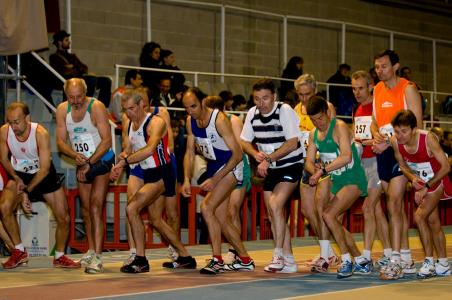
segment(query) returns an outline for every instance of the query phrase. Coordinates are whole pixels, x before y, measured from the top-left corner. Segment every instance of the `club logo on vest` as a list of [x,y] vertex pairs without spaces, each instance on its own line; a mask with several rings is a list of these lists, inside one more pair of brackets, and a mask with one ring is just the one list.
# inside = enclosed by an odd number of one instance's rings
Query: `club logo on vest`
[[388,108],[393,107],[393,104],[391,102],[387,101],[386,101],[382,103],[382,108]]

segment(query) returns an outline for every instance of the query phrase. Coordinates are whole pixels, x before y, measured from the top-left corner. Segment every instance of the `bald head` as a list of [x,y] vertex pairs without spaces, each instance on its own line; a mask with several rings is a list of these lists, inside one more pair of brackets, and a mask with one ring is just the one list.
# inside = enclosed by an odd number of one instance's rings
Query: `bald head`
[[66,80],[66,82],[64,84],[64,90],[67,95],[68,90],[73,88],[82,89],[83,93],[86,94],[87,90],[87,86],[84,80],[80,78],[73,78]]

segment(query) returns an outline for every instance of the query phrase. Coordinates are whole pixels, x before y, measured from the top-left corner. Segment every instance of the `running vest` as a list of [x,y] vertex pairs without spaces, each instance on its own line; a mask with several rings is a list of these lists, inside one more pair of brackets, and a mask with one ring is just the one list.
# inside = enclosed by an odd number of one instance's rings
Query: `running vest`
[[[372,117],[373,103],[370,103],[365,105],[359,104],[355,112],[353,117],[354,121],[354,135],[355,139],[364,140],[368,140],[372,139],[371,126],[372,121]],[[370,158],[375,156],[371,146],[366,146],[362,145],[363,149],[362,158]]]
[[302,110],[302,106],[301,101],[294,109],[296,113],[300,120],[300,126],[299,124],[300,131],[300,135],[299,139],[302,147],[303,155],[306,158],[309,139],[309,134],[311,130],[315,127],[310,118],[308,115],[303,113]]
[[[320,154],[321,161],[326,165],[330,164],[333,161],[340,155],[340,151],[339,147],[334,140],[333,135],[334,128],[336,124],[336,118],[333,118],[330,123],[328,131],[326,136],[324,140],[320,141],[318,138],[318,130],[316,127],[314,134],[314,142]],[[354,143],[352,140],[351,146],[352,154],[352,158],[351,162],[344,166],[338,169],[331,171],[331,179],[333,180],[343,175],[350,174],[354,173],[355,169],[361,168],[357,151]]]
[[373,113],[380,133],[384,135],[390,136],[394,135],[394,131],[391,124],[391,121],[395,114],[401,110],[407,109],[407,105],[405,95],[405,90],[407,86],[410,82],[403,78],[399,78],[399,82],[394,88],[390,89],[387,88],[382,81],[377,84],[374,89]]
[[211,114],[207,127],[203,128],[198,127],[195,119],[191,117],[191,124],[192,132],[195,138],[195,142],[203,156],[208,160],[208,164],[214,169],[217,170],[219,169],[228,162],[232,155],[232,151],[228,147],[222,138],[217,131],[215,123],[219,113],[220,113],[218,109],[214,109]]
[[[259,151],[269,154],[274,152],[282,146],[286,141],[286,139],[283,130],[283,126],[281,125],[280,114],[281,106],[285,104],[278,102],[276,108],[273,113],[265,117],[261,115],[256,106],[253,119],[250,121],[255,134],[255,143],[257,144]],[[303,151],[299,139],[297,149],[276,161],[271,163],[270,168],[279,168],[286,167],[303,161]]]
[[8,125],[7,141],[7,145],[11,154],[11,163],[14,170],[21,172],[30,174],[34,174],[40,169],[39,154],[36,138],[36,132],[38,124],[32,122],[30,127],[30,131],[28,136],[26,140],[22,142],[18,140],[11,127]]
[[71,111],[71,107],[69,103],[67,109],[66,124],[69,137],[73,150],[77,152],[82,154],[88,158],[90,158],[95,151],[101,140],[98,130],[91,122],[90,114],[92,105],[96,99],[92,98],[88,106],[83,119],[79,122],[74,122],[72,118]]
[[[141,161],[135,164],[131,164],[130,167],[133,168],[138,164],[143,169],[149,169],[158,167],[169,163],[170,159],[168,145],[168,132],[163,136],[152,155]],[[151,120],[154,115],[150,113],[147,113],[145,118],[138,128],[137,130],[133,130],[133,126],[131,120],[128,128],[128,135],[130,144],[131,144],[133,153],[141,149],[147,145],[149,138],[147,131],[148,126]]]
[[434,156],[429,156],[427,149],[427,136],[428,132],[423,130],[419,130],[419,134],[418,143],[417,149],[415,153],[410,153],[406,150],[404,145],[398,144],[398,148],[401,155],[404,160],[413,171],[417,174],[419,178],[426,182],[432,178],[437,171],[441,168],[441,164],[436,160]]

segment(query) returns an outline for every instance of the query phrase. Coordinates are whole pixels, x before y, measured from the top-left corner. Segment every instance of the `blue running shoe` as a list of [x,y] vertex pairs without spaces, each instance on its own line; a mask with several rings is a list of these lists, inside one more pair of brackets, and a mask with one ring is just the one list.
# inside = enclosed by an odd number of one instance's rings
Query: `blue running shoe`
[[362,274],[366,275],[371,274],[373,267],[373,261],[371,260],[367,260],[367,259],[361,263],[356,263],[355,261],[353,273]]
[[337,270],[337,278],[340,279],[349,277],[353,275],[354,264],[352,262],[348,261],[343,261],[339,268]]

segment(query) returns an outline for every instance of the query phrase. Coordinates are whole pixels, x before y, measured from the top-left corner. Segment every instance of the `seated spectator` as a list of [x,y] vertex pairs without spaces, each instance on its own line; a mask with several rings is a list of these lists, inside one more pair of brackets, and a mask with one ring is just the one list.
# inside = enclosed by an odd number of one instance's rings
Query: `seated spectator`
[[[356,103],[356,101],[351,87],[333,86],[329,86],[329,99],[336,109],[337,116],[347,116],[351,117],[352,115],[353,108]],[[351,79],[349,75],[351,69],[350,65],[344,63],[344,64],[339,65],[337,72],[328,79],[327,83],[347,84],[351,84]],[[348,123],[352,122],[351,118],[349,119],[343,120]]]
[[[89,98],[93,96],[96,89],[99,89],[98,99],[103,102],[106,107],[108,108],[111,96],[111,89],[112,83],[110,78],[102,76],[96,76],[88,73],[88,66],[85,64],[73,53],[67,52],[70,48],[71,42],[69,38],[70,34],[63,30],[62,30],[53,34],[53,42],[57,49],[55,53],[51,54],[49,58],[50,64],[54,69],[66,79],[77,78],[83,78],[87,85],[87,92],[86,94]],[[60,82],[55,88],[61,90],[64,84]]]
[[[152,68],[161,68],[160,61],[160,56],[161,46],[157,43],[152,41],[145,44],[142,49],[139,60],[141,67]],[[143,85],[149,88],[155,92],[158,90],[158,86],[159,80],[163,73],[155,71],[144,71],[144,69],[141,73],[143,81]]]
[[[170,50],[166,49],[162,49],[160,53],[160,56],[162,63],[161,67],[164,69],[171,70],[175,70],[180,71],[180,69],[175,65],[176,59],[173,52]],[[181,73],[162,73],[162,76],[166,76],[170,78],[171,80],[171,91],[170,89],[171,94],[175,95],[176,91],[180,91],[183,87],[185,82],[185,76]]]
[[174,100],[169,106],[169,107],[174,108],[179,108],[184,110],[169,110],[170,115],[172,119],[174,119],[178,120],[183,123],[183,126],[185,126],[185,119],[187,115],[184,107],[182,102],[182,98],[183,94],[187,88],[187,87],[183,85],[184,86],[179,86],[175,89],[174,90]]
[[233,96],[232,92],[231,92],[227,90],[224,90],[220,92],[219,95],[223,100],[225,104],[225,111],[230,111],[232,110],[233,100]]
[[121,122],[122,107],[121,106],[121,98],[124,93],[126,89],[137,88],[141,87],[143,82],[140,74],[139,70],[132,69],[127,71],[125,77],[125,85],[117,88],[113,93],[109,108],[110,113],[112,118],[115,123]]
[[151,99],[153,100],[151,102],[152,106],[162,106],[167,107],[169,106],[176,100],[174,96],[170,94],[171,86],[171,82],[170,78],[164,77],[163,77],[159,80],[158,89],[158,93],[153,95]]
[[[304,61],[302,57],[298,56],[294,56],[292,57],[291,57],[284,70],[281,76],[283,78],[291,79],[295,80],[296,79],[303,74],[303,69]],[[279,93],[279,97],[280,99],[284,99],[288,91],[293,90],[294,92],[294,83],[291,81],[281,81],[280,86]]]
[[247,103],[246,99],[243,95],[237,94],[232,97],[233,101],[232,108],[233,111],[246,111],[247,109]]

